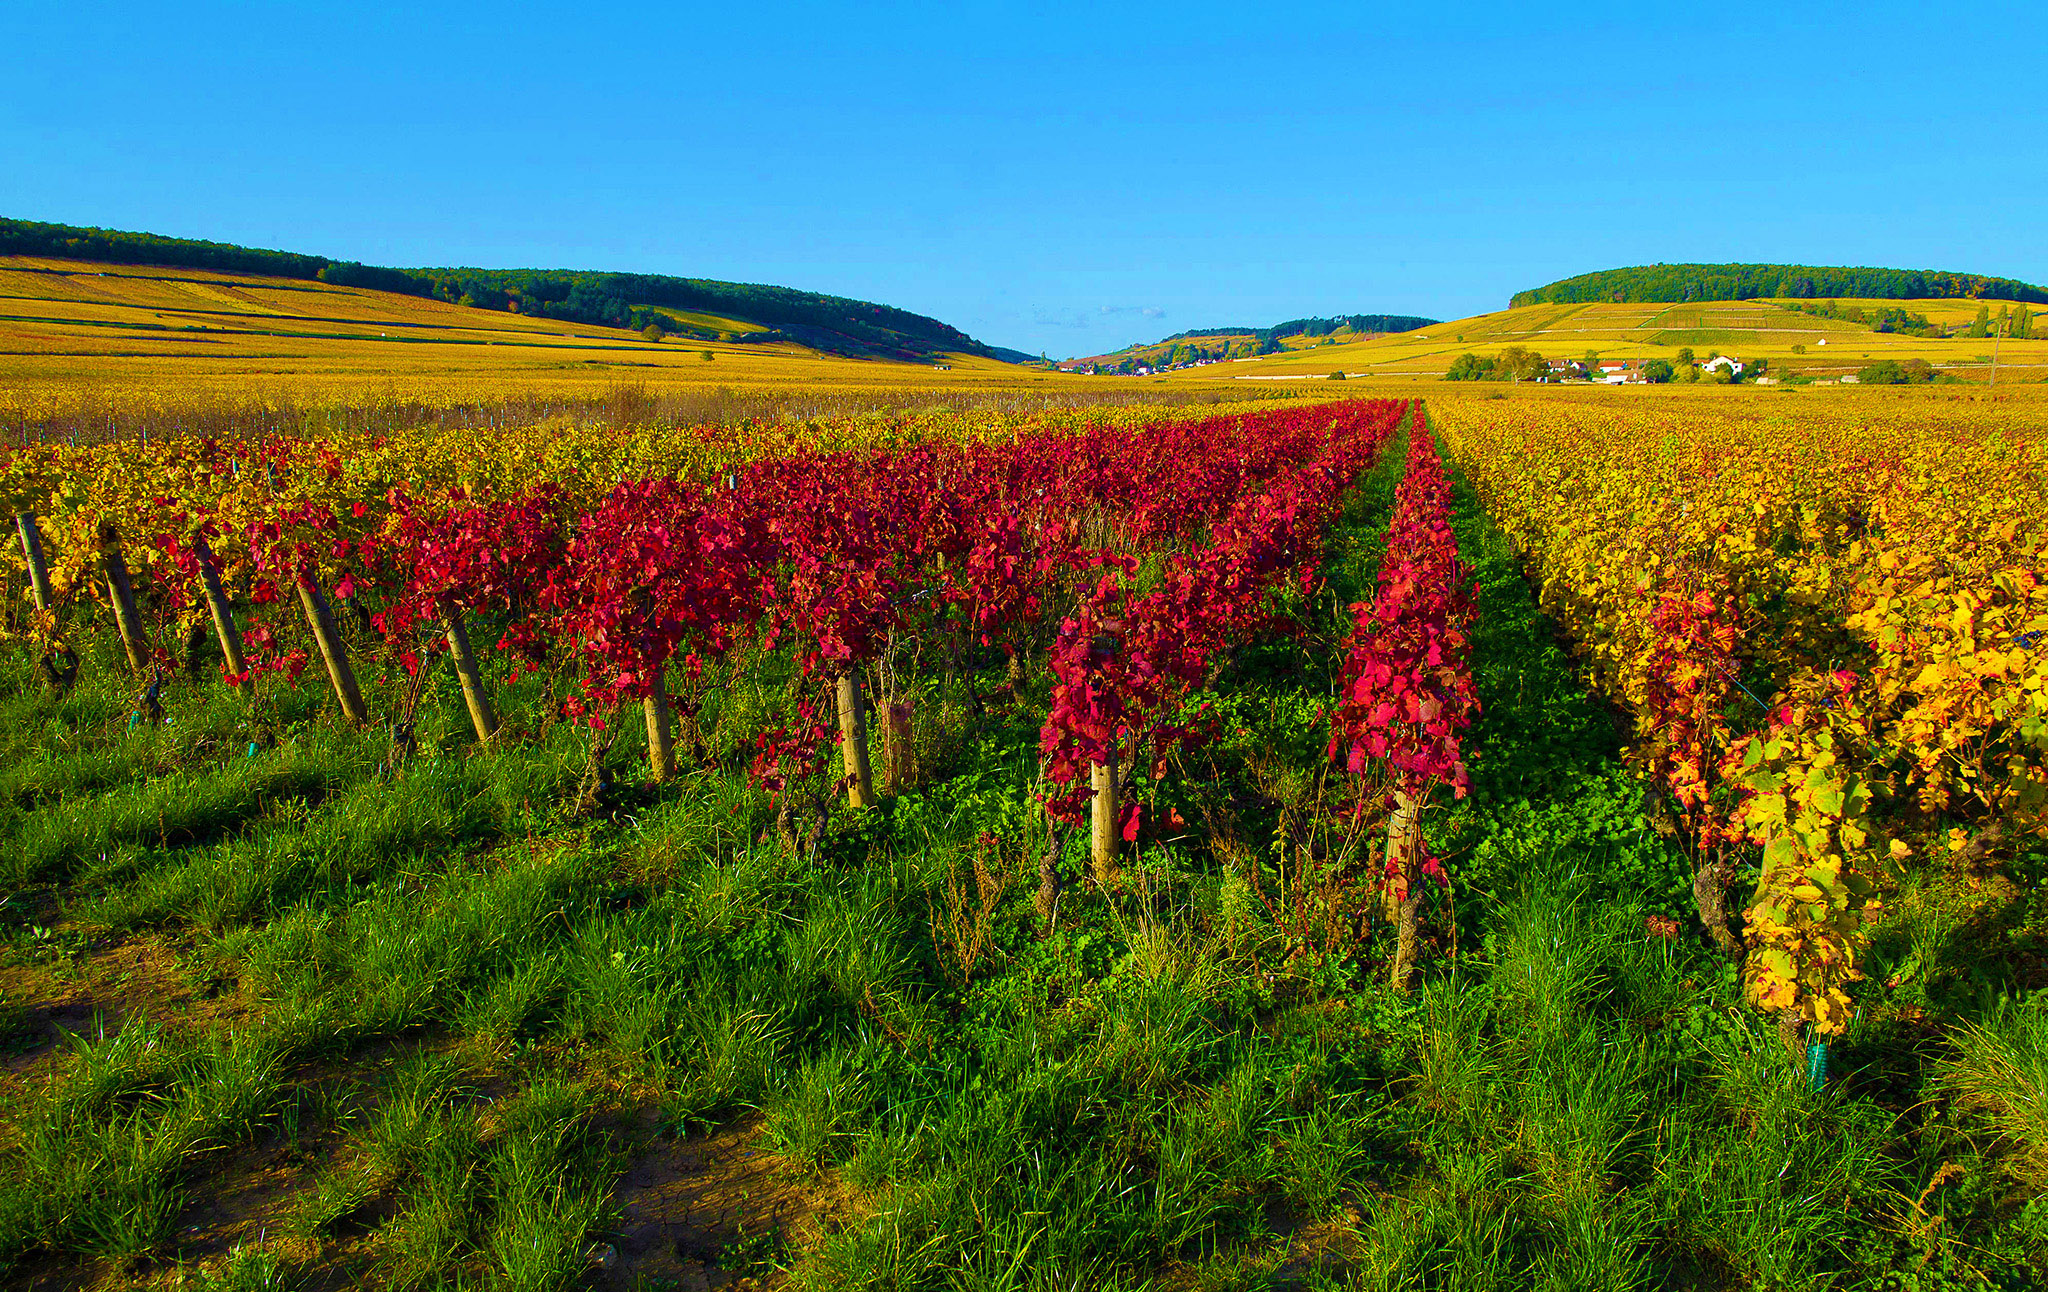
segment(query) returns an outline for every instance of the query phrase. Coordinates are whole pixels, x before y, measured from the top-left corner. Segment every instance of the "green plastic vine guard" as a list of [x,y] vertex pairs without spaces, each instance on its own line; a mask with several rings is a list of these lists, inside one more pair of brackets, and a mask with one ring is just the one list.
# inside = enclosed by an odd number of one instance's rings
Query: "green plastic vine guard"
[[1828,1047],[1824,1041],[1810,1041],[1807,1047],[1807,1074],[1809,1091],[1818,1093],[1824,1086],[1827,1079],[1827,1061]]

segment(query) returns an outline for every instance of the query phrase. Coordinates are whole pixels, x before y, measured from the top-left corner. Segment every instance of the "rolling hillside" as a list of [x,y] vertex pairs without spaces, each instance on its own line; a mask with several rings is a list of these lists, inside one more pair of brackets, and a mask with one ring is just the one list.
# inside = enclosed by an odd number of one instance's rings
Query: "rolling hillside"
[[22,257],[253,275],[279,282],[320,283],[430,299],[487,313],[640,331],[653,324],[695,341],[792,342],[825,353],[918,362],[955,354],[1014,359],[1015,353],[998,351],[937,320],[884,305],[784,287],[657,275],[571,270],[448,268],[393,269],[315,256],[147,234],[0,219],[0,258]]
[[[1339,370],[1352,377],[1437,378],[1463,353],[1493,355],[1513,344],[1556,358],[1671,358],[1682,348],[1769,360],[1774,371],[1821,377],[1845,375],[1879,359],[1924,359],[1940,371],[1967,380],[1986,380],[1995,354],[2001,381],[2048,378],[2048,339],[1993,339],[1875,332],[1868,324],[1812,316],[1797,309],[1804,301],[1739,301],[1690,303],[1574,303],[1529,305],[1430,326],[1411,332],[1256,358],[1198,370],[1203,377],[1227,376],[1239,380],[1294,380],[1320,378]],[[1893,300],[1837,301],[1840,306],[1860,306],[1871,315],[1898,307],[1951,330],[1969,324],[1982,301],[1947,299]]]
[[1072,381],[975,353],[937,354],[917,363],[833,355],[790,339],[649,341],[636,331],[463,306],[425,297],[276,275],[0,256],[0,419],[31,418],[51,403],[164,406],[216,399],[309,403],[349,400],[460,400],[588,393],[620,384],[857,387]]

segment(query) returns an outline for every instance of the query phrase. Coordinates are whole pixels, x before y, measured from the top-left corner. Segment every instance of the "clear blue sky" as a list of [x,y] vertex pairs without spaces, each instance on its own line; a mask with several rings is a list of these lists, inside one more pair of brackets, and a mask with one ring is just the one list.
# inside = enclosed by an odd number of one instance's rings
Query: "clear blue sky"
[[1590,269],[1654,261],[1786,261],[1968,270],[2048,283],[2048,4],[1571,5],[1090,5],[684,4],[106,3],[64,5],[0,3],[0,215],[194,236],[392,264],[626,269],[783,284],[886,302],[937,316],[988,342],[1067,357],[1191,328],[1349,311],[1458,316],[1502,307],[1511,291]]

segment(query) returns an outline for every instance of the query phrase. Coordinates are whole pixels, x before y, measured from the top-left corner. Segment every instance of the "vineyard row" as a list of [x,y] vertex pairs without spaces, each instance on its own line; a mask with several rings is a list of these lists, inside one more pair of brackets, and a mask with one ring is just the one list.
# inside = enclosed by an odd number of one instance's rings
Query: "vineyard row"
[[[1786,419],[1718,404],[1648,413],[1557,403],[1539,407],[1452,401],[1440,414],[1447,443],[1522,558],[1544,606],[1582,645],[1596,684],[1637,719],[1636,759],[1663,793],[1694,860],[1694,896],[1707,931],[1744,962],[1744,982],[1755,1004],[1833,1035],[1847,1024],[1869,924],[1907,858],[1983,859],[2048,833],[2048,531],[2039,512],[2045,480],[2038,435],[1965,420],[1945,422],[1916,405],[1911,419]],[[1753,892],[1737,933],[1729,896],[1747,870],[1761,849]]]
[[[1013,681],[1037,641],[1047,652],[1055,685],[1041,737],[1045,807],[1053,820],[1077,825],[1092,807],[1097,864],[1107,865],[1137,825],[1130,780],[1208,733],[1188,703],[1224,649],[1273,626],[1274,596],[1313,579],[1326,530],[1348,489],[1409,415],[1407,403],[1375,400],[1198,420],[1144,420],[882,448],[802,449],[730,463],[720,479],[658,475],[616,482],[587,505],[588,481],[544,479],[514,487],[424,489],[375,481],[319,443],[185,445],[184,490],[138,497],[130,482],[98,490],[117,469],[110,463],[41,481],[59,525],[17,514],[44,666],[60,683],[79,666],[63,629],[87,599],[112,613],[147,706],[210,625],[227,681],[253,694],[294,683],[316,659],[350,721],[372,720],[357,670],[366,642],[385,667],[416,681],[435,651],[451,656],[478,740],[494,739],[502,720],[472,637],[479,630],[519,670],[569,665],[578,680],[558,708],[601,729],[628,703],[644,710],[652,776],[675,775],[677,719],[690,728],[701,683],[747,651],[786,651],[794,674],[786,707],[757,734],[751,774],[781,800],[823,812],[837,788],[862,806],[876,802],[867,726],[880,714],[885,748],[908,720],[895,696],[866,694],[877,663],[904,639],[1007,654]],[[409,733],[421,694],[415,681],[389,719]]]

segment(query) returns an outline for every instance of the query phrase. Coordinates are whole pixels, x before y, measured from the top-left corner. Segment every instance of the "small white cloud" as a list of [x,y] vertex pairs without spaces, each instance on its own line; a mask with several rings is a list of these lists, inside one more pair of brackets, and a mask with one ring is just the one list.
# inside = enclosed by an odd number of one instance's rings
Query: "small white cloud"
[[1150,306],[1102,304],[1092,312],[1075,309],[1052,309],[1034,306],[1032,313],[1033,321],[1036,325],[1069,328],[1088,328],[1103,320],[1122,315],[1135,314],[1148,319],[1161,319],[1167,315],[1162,307]]

